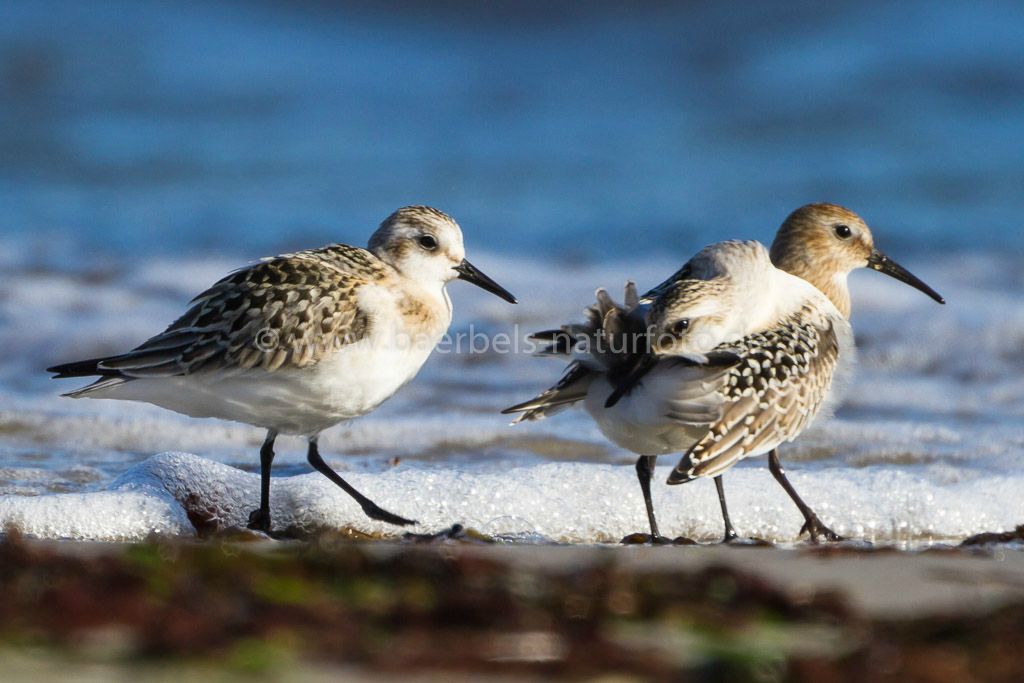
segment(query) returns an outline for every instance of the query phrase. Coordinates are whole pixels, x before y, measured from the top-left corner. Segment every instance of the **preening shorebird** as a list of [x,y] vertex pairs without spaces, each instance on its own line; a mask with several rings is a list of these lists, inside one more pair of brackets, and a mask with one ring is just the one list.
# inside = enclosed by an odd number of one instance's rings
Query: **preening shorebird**
[[366,249],[340,244],[270,258],[231,273],[194,298],[188,310],[164,331],[124,354],[64,364],[48,368],[59,378],[99,376],[92,384],[64,395],[76,398],[102,398],[148,402],[193,417],[212,417],[250,424],[268,430],[261,451],[261,491],[259,508],[250,514],[248,527],[267,532],[271,527],[269,495],[274,442],[279,434],[299,435],[308,438],[307,462],[354,498],[370,518],[399,525],[416,523],[382,509],[355,489],[322,460],[316,442],[321,431],[375,409],[415,376],[451,323],[452,307],[445,285],[455,278],[466,280],[514,304],[514,296],[466,261],[461,229],[451,217],[433,207],[411,206],[394,211],[374,232]]
[[856,268],[869,267],[898,279],[945,303],[935,291],[876,249],[869,228],[856,213],[832,204],[812,204],[794,211],[780,227],[770,253],[757,243],[726,242],[708,247],[662,284],[641,297],[628,284],[624,306],[616,305],[601,289],[585,323],[543,333],[535,337],[549,344],[540,354],[575,356],[558,384],[536,398],[503,411],[523,413],[516,421],[540,419],[580,401],[609,440],[639,455],[636,468],[647,511],[652,541],[661,542],[650,494],[650,482],[657,456],[673,452],[685,454],[667,481],[675,485],[707,476],[715,478],[728,540],[737,537],[728,515],[721,474],[740,459],[768,454],[770,470],[800,510],[805,520],[801,533],[836,541],[840,536],[824,525],[787,480],[776,449],[800,435],[832,397],[835,377],[852,364],[854,353],[847,275]]

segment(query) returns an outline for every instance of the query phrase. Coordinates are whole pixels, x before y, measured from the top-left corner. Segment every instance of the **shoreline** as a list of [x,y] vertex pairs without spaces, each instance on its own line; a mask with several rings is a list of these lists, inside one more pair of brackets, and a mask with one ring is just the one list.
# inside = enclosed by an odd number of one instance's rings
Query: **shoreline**
[[1010,680],[1024,665],[1024,545],[909,552],[842,545],[781,548],[758,546],[630,546],[485,544],[471,538],[433,542],[354,541],[335,532],[302,542],[255,540],[242,534],[212,536],[205,540],[154,539],[134,544],[32,540],[10,533],[0,543],[0,669],[20,681],[49,662],[118,674],[187,671],[218,680],[261,673],[282,680],[316,680],[329,674],[343,680],[489,678],[521,680],[618,675],[630,680],[727,679],[855,681],[923,677],[929,680]]
[[830,544],[696,543],[657,546],[591,543],[510,542],[490,539],[472,530],[460,531],[454,538],[444,534],[403,538],[369,536],[353,529],[327,531],[302,538],[275,539],[237,527],[195,538],[150,536],[146,541],[130,542],[30,538],[11,530],[0,534],[0,546],[13,542],[58,557],[90,559],[120,556],[139,548],[215,548],[227,553],[250,553],[256,556],[303,553],[311,548],[352,549],[382,562],[406,555],[424,554],[494,563],[511,569],[561,573],[585,567],[615,568],[635,575],[668,572],[694,573],[723,568],[755,576],[802,601],[818,593],[838,593],[856,611],[877,618],[912,618],[983,613],[1009,603],[1024,602],[1024,524],[1014,532],[983,534],[957,545],[938,544],[921,548],[875,545],[853,540]]

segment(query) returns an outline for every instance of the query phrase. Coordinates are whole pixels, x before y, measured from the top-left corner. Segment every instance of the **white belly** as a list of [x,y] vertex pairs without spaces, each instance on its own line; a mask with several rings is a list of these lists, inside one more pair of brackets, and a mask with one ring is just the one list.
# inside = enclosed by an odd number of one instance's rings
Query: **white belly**
[[647,377],[644,383],[622,398],[611,408],[603,407],[613,389],[603,376],[591,384],[584,403],[586,409],[606,437],[620,447],[640,455],[660,455],[687,451],[707,432],[707,425],[686,424],[666,417],[667,405],[663,398],[664,390],[672,389],[668,376]]
[[430,353],[432,346],[416,346],[412,348],[374,348],[367,340],[343,348],[314,366],[300,369],[281,369],[274,372],[251,370],[240,372],[211,372],[185,376],[133,380],[90,393],[90,397],[142,401],[194,417],[210,417],[242,422],[288,434],[313,435],[344,420],[360,416],[373,410],[414,377]]

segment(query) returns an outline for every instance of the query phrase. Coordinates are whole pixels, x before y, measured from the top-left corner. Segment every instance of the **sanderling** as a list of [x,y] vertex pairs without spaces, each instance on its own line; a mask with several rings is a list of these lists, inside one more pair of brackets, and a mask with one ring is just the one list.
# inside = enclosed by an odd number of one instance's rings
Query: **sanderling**
[[[777,446],[796,438],[829,399],[837,371],[852,364],[854,347],[848,319],[850,308],[846,277],[855,268],[870,267],[900,279],[942,302],[940,295],[874,248],[871,232],[857,215],[836,205],[818,204],[796,210],[779,230],[768,261],[766,251],[724,243],[707,248],[673,276],[641,298],[627,285],[626,306],[618,306],[600,292],[598,304],[590,309],[587,323],[539,335],[550,343],[544,354],[576,355],[560,382],[543,394],[505,412],[524,412],[517,421],[538,419],[581,400],[608,439],[640,455],[636,467],[647,510],[652,540],[661,542],[650,496],[650,481],[658,454],[686,451],[667,481],[672,485],[711,475],[715,479],[728,541],[736,537],[727,511],[721,474],[739,459],[768,453],[770,470],[806,519],[801,532],[835,541],[840,537],[823,524],[790,484],[778,458]],[[609,352],[607,337],[646,339],[641,347],[625,341]],[[701,348],[714,350],[703,360],[692,355]],[[597,347],[606,342],[598,353],[580,346]]]
[[192,301],[189,309],[165,330],[127,353],[55,366],[56,378],[100,376],[95,382],[65,396],[143,401],[194,417],[213,417],[251,424],[268,430],[261,451],[261,504],[249,517],[248,527],[267,532],[271,528],[269,493],[274,441],[279,434],[299,435],[308,438],[307,462],[353,497],[370,518],[400,525],[416,523],[382,509],[351,486],[322,460],[317,447],[318,434],[331,426],[372,411],[414,377],[451,323],[452,305],[444,285],[454,278],[464,279],[514,304],[516,298],[464,259],[463,236],[457,223],[442,211],[424,206],[409,206],[393,212],[371,236],[367,249],[340,244],[270,258],[227,275]]

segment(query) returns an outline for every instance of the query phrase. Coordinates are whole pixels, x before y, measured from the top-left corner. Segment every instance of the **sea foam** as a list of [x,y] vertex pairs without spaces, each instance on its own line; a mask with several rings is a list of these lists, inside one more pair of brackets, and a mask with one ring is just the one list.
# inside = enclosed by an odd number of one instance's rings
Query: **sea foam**
[[[436,532],[457,522],[503,541],[613,542],[630,533],[646,530],[646,519],[633,467],[584,463],[547,462],[506,468],[398,466],[379,473],[347,473],[348,481],[384,507],[420,522],[412,531]],[[128,470],[106,490],[84,493],[0,497],[0,523],[38,537],[85,540],[122,541],[140,540],[152,533],[189,536],[197,533],[190,517],[205,529],[242,527],[258,500],[259,476],[187,453],[162,453]],[[1010,528],[1024,518],[1023,476],[978,472],[963,476],[937,464],[919,472],[881,465],[856,468],[793,468],[790,478],[823,519],[842,535],[874,542],[916,545],[952,540],[983,531]],[[350,497],[316,472],[272,479],[271,509],[275,527],[299,534],[329,528],[345,528],[387,536],[399,536],[403,529],[368,519]],[[795,542],[803,519],[764,467],[742,466],[729,471],[725,479],[733,520],[741,535],[782,543]],[[681,487],[654,486],[654,499],[663,534],[710,541],[723,533],[716,494],[710,481],[697,481]]]

